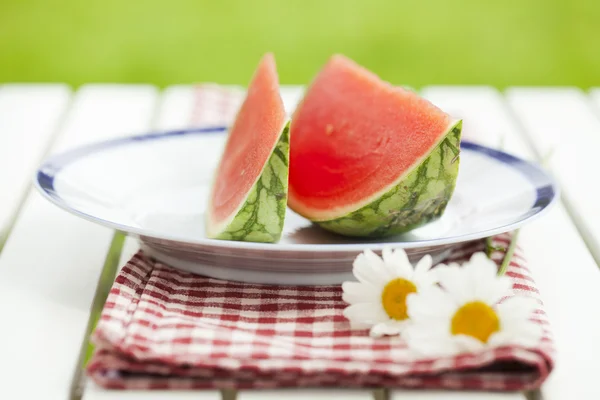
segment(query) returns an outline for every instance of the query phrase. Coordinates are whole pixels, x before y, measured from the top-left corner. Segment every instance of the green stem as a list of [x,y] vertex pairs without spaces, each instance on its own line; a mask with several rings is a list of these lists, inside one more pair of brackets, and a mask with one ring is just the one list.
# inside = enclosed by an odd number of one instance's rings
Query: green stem
[[487,237],[485,240],[485,252],[489,259],[491,257],[493,252],[496,251],[501,251],[503,252],[507,250],[505,247],[499,246],[494,246],[493,241],[493,237]]
[[499,269],[498,274],[500,276],[504,275],[512,259],[516,246],[520,230],[516,230],[512,237],[511,241],[508,247],[507,251]]

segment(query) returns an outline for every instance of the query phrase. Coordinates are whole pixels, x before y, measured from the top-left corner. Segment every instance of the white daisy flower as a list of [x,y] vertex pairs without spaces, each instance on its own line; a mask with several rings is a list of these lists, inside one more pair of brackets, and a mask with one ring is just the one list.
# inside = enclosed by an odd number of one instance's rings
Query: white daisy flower
[[508,297],[512,295],[511,282],[507,276],[497,276],[497,265],[483,253],[476,253],[461,267],[454,263],[448,266],[440,265],[436,268],[440,286],[432,286],[408,298],[408,314],[412,323],[403,335],[410,349],[428,356],[444,356],[467,352],[475,352],[486,348],[510,344],[531,347],[539,342],[543,332],[541,327],[529,320],[539,303],[531,297],[518,296]]
[[343,292],[343,300],[351,305],[344,310],[343,315],[349,320],[353,329],[370,329],[370,334],[376,337],[386,335],[397,335],[407,326],[408,317],[406,300],[408,296],[434,284],[436,278],[431,270],[432,260],[430,255],[424,256],[413,269],[405,251],[401,249],[393,251],[389,248],[384,248],[382,252],[383,259],[368,249],[354,260],[353,273],[359,282],[344,282],[342,286]]

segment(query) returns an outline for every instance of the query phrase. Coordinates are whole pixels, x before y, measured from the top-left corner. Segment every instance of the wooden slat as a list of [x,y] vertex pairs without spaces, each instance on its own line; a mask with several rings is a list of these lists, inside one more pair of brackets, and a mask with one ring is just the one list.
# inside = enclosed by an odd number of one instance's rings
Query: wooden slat
[[304,93],[304,87],[296,85],[282,85],[281,90],[281,96],[287,113],[292,114],[301,98]]
[[458,391],[454,392],[450,391],[441,392],[429,391],[424,392],[424,391],[415,390],[413,391],[393,391],[389,397],[389,400],[524,400],[525,396],[520,393],[508,393],[486,392],[478,391],[472,392]]
[[590,95],[596,107],[597,112],[597,116],[598,114],[600,117],[600,87],[595,87],[597,88],[592,88],[590,91]]
[[9,84],[0,86],[0,250],[10,226],[25,195],[26,191],[31,186],[31,179],[36,167],[47,148],[60,123],[69,102],[71,92],[69,86],[58,84],[37,85],[31,84]]
[[126,264],[139,249],[139,242],[135,239],[131,237],[127,237],[125,240],[120,259],[120,267]]
[[156,122],[156,129],[161,130],[180,129],[189,127],[189,123],[194,109],[194,87],[189,85],[175,85],[165,89],[161,97],[161,102],[158,110]]
[[92,142],[130,135],[144,133],[154,125],[155,113],[157,107],[158,89],[148,85],[116,85],[90,84],[80,88],[76,94],[75,100],[69,113],[69,117],[61,134],[52,148],[53,153],[59,152]]
[[[75,372],[97,283],[113,232],[62,211],[42,198],[37,192],[33,192],[28,197],[0,258],[0,313],[2,317],[3,334],[0,343],[0,376],[6,377],[0,386],[0,398],[46,398],[61,399],[68,398],[72,378]],[[88,142],[146,130],[150,125],[157,97],[155,88],[148,86],[87,86],[80,90],[52,152],[62,150]]]
[[84,395],[84,399],[89,400],[173,400],[221,400],[222,396],[220,392],[215,390],[189,391],[152,390],[129,390],[125,391],[121,390],[106,390],[93,384],[88,384]]
[[445,111],[457,118],[463,118],[463,140],[473,140],[481,144],[494,148],[503,148],[508,149],[517,156],[531,158],[531,154],[524,139],[520,135],[509,134],[515,130],[513,122],[507,118],[506,107],[500,93],[491,87],[481,86],[455,88],[451,87],[431,87],[423,89],[422,94]]
[[548,159],[548,163],[561,185],[563,198],[568,211],[590,248],[597,262],[600,262],[600,210],[596,197],[600,192],[595,184],[598,180],[595,163],[597,155],[596,149],[600,144],[600,120],[595,114],[589,98],[580,89],[565,87],[567,88],[512,88],[507,91],[507,98],[512,110],[526,131],[533,146],[540,157]]
[[369,390],[351,390],[321,389],[294,389],[292,390],[243,390],[238,392],[236,400],[278,400],[282,399],[289,400],[329,400],[333,399],[356,400],[374,400],[374,392]]
[[[525,251],[552,324],[557,350],[556,368],[541,389],[544,400],[556,400],[570,398],[600,398],[600,387],[596,383],[595,355],[600,354],[600,319],[590,315],[590,310],[600,303],[600,272],[563,205],[559,203],[547,215],[523,228],[519,240]],[[481,134],[489,134],[494,126],[504,126],[503,133],[506,137],[506,150],[533,159],[534,155],[525,144],[519,122],[513,119],[502,97],[490,88],[432,87],[424,91],[425,95],[441,108],[460,112],[470,119],[485,119],[491,128],[483,130]],[[572,176],[571,180],[577,180],[578,176]]]

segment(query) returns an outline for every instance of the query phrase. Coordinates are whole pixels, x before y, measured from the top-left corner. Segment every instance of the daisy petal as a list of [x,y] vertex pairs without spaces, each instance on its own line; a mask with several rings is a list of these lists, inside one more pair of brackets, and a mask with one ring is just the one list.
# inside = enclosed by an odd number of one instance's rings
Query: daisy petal
[[382,257],[384,262],[384,266],[386,270],[386,272],[391,276],[389,277],[395,278],[399,276],[394,261],[394,251],[389,247],[385,247],[382,251]]
[[374,271],[377,275],[381,277],[383,281],[387,282],[395,277],[394,273],[379,256],[370,250],[365,250],[365,256],[368,261],[372,271]]
[[375,287],[380,287],[385,282],[389,280],[388,274],[383,272],[384,269],[383,262],[379,257],[370,250],[367,250],[357,256],[353,263],[353,274],[360,282],[371,285]]
[[393,251],[390,246],[389,248],[387,246],[382,249],[382,256],[384,263],[392,263],[393,255]]
[[521,296],[516,296],[509,298],[497,305],[497,312],[500,319],[500,322],[504,329],[512,330],[519,325],[533,323],[529,320],[533,315],[534,311],[538,309],[540,306],[537,300],[531,297]]
[[543,337],[543,327],[528,321],[524,324],[522,324],[515,328],[503,330],[492,335],[489,340],[489,345],[496,347],[508,345],[514,345],[529,348],[538,346]]
[[456,347],[460,352],[460,353],[481,351],[485,346],[485,344],[472,336],[460,334],[461,335],[454,335],[453,339],[457,346]]
[[346,303],[351,305],[353,304],[362,303],[366,303],[371,302],[372,299],[362,294],[349,293],[346,292],[342,293],[342,300]]
[[422,274],[426,273],[431,269],[433,261],[431,255],[427,254],[419,260],[415,267],[415,274]]
[[470,286],[473,299],[477,299],[493,305],[502,299],[502,298],[511,294],[512,284],[511,280],[505,276],[497,276],[498,268],[495,262],[490,259],[482,252],[477,252],[472,255],[469,261],[464,265],[465,273],[469,276],[468,285]]
[[404,249],[396,249],[389,252],[385,261],[386,266],[392,273],[396,277],[401,277],[406,279],[410,279],[413,274],[413,268]]
[[372,327],[369,334],[373,337],[379,337],[387,335],[396,335],[400,334],[407,325],[407,321],[400,321],[390,320],[386,322],[379,323]]
[[516,333],[515,338],[511,343],[525,347],[531,347],[538,346],[543,338],[544,330],[542,326],[531,322],[530,324],[524,325],[520,331]]
[[436,275],[440,284],[447,292],[451,294],[455,301],[459,303],[463,303],[472,299],[472,290],[469,284],[467,272],[456,264],[452,264],[442,267],[436,267]]
[[357,294],[361,293],[367,288],[373,288],[373,286],[371,285],[358,282],[350,281],[346,281],[342,283],[342,289],[343,291],[348,293]]
[[[482,252],[477,252],[472,255],[469,261],[463,265],[464,272],[469,293],[472,299],[478,299],[486,302],[486,293],[488,293],[489,288],[493,286],[497,279],[497,265]],[[495,302],[490,302],[491,304],[495,304]]]
[[432,258],[429,254],[420,259],[415,268],[413,275],[413,280],[417,286],[418,290],[422,290],[433,285],[437,284],[438,280],[437,271],[434,269],[432,269]]
[[422,356],[433,357],[453,355],[459,351],[449,332],[445,329],[433,329],[427,324],[415,324],[413,323],[404,329],[402,336],[406,343],[410,351]]
[[344,282],[342,285],[343,294],[342,295],[343,300],[347,303],[353,304],[355,303],[376,302],[378,301],[379,293],[372,285],[356,282]]
[[389,318],[379,303],[358,303],[357,304],[353,304],[347,307],[343,311],[343,315],[352,322],[366,324],[372,326],[378,323],[387,321]]
[[495,262],[490,259],[484,252],[475,252],[471,257],[468,263],[465,264],[465,268],[473,268],[482,279],[490,279],[496,276],[498,272],[498,268]]
[[448,320],[455,309],[456,305],[452,297],[446,292],[437,286],[433,286],[423,291],[408,295],[406,299],[407,305],[407,312],[411,320],[417,321],[426,320],[428,324],[432,321],[443,321]]
[[373,325],[369,324],[358,321],[349,320],[351,330],[366,330],[371,328],[372,326]]
[[378,270],[382,270],[384,266],[384,262],[381,257],[380,257],[372,251],[368,249],[364,251],[364,253],[365,257],[368,262],[370,267],[377,268]]
[[498,303],[503,298],[513,294],[512,287],[512,281],[506,276],[494,276],[491,278],[481,278],[478,280],[479,284],[476,288],[475,298],[479,299],[491,305]]
[[419,291],[427,290],[429,288],[436,285],[438,282],[437,275],[434,271],[430,271],[423,274],[417,275],[417,274],[413,277],[413,281]]
[[534,311],[540,308],[540,303],[536,299],[532,297],[519,295],[511,297],[505,300],[497,306],[498,312],[503,314],[504,317],[509,318],[517,316],[519,318],[529,318]]
[[364,254],[360,253],[355,259],[353,263],[353,275],[357,278],[359,282],[366,284],[377,285],[377,281],[372,275],[368,273],[369,271],[369,265]]

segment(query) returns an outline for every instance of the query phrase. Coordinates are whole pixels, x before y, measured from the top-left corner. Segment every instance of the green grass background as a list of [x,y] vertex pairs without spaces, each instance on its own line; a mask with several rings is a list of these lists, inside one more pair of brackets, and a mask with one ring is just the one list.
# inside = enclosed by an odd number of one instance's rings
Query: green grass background
[[306,83],[332,53],[344,53],[393,83],[420,87],[427,84],[489,84],[502,88],[511,85],[575,85],[584,88],[600,85],[600,0],[420,0],[241,0],[237,1],[171,0],[166,1],[150,0],[0,0],[0,82],[66,82],[76,86],[88,82],[144,82],[161,86],[204,81],[246,84],[262,53],[274,51],[282,83]]

